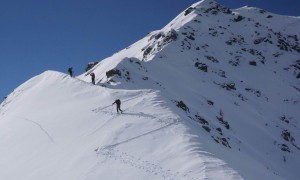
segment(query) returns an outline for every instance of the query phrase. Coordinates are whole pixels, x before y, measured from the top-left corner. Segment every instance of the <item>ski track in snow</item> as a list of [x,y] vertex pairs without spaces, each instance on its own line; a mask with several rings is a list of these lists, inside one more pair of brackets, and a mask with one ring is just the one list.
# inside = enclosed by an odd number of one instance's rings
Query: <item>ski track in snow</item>
[[136,113],[132,112],[128,112],[124,111],[126,112],[122,113],[122,115],[126,115],[133,116],[143,117],[147,118],[156,119],[160,120],[160,119],[152,115],[143,113],[143,112]]
[[32,120],[30,120],[26,118],[22,117],[18,117],[18,118],[31,123],[34,124],[40,128],[38,129],[41,129],[48,138],[53,144],[56,144],[52,137],[50,135],[42,126],[42,125]]
[[111,115],[112,115],[114,116],[112,117],[104,122],[101,126],[95,129],[94,131],[87,135],[88,136],[90,136],[94,134],[105,127],[108,123],[110,121],[114,119],[118,116],[117,114],[113,115],[114,114],[111,112],[107,112]]
[[156,129],[143,134],[139,135],[136,136],[125,140],[117,143],[105,146],[106,147],[98,148],[97,152],[99,149],[99,151],[101,150],[110,149],[125,143],[128,143],[129,142],[140,138],[154,133],[161,130],[173,125],[174,125],[178,122],[174,122],[169,124]]
[[182,173],[178,172],[174,173],[169,169],[167,170],[162,167],[161,166],[149,161],[143,160],[143,159],[139,157],[139,158],[122,151],[118,150],[118,146],[135,140],[154,133],[169,127],[178,123],[175,120],[174,122],[156,129],[148,132],[120,142],[105,146],[105,147],[100,148],[100,147],[95,150],[96,151],[98,155],[104,156],[105,159],[100,163],[106,163],[104,162],[108,159],[113,159],[113,160],[121,162],[121,163],[141,170],[154,175],[159,176],[164,179],[173,180],[187,179],[196,180],[200,178],[190,178],[188,174],[188,173],[182,175]]
[[[156,120],[161,123],[163,126],[147,132],[119,142],[102,147],[99,147],[95,150],[98,156],[98,158],[102,157],[105,159],[99,160],[98,167],[105,163],[109,159],[117,161],[121,163],[143,171],[159,177],[163,179],[174,180],[179,180],[183,179],[196,180],[201,178],[199,177],[191,177],[192,171],[184,173],[177,172],[173,172],[169,169],[165,169],[161,166],[155,163],[145,160],[140,157],[136,157],[132,155],[127,152],[122,151],[117,147],[119,146],[144,137],[150,135],[174,125],[178,124],[179,120],[177,119],[175,120],[171,118],[169,119],[161,119],[154,116],[150,114],[146,114],[142,112],[126,112],[121,115],[124,116],[136,116],[145,118],[149,118],[153,120]],[[206,161],[200,169],[202,173],[206,174],[206,172],[209,173],[215,170],[216,168],[209,157],[203,157]],[[92,133],[94,133],[102,128],[105,124],[111,120],[115,118],[122,114],[117,114],[109,111],[101,110],[96,113],[103,113],[107,115],[112,115],[112,117],[107,121],[99,128]],[[230,172],[225,166],[222,170]],[[207,174],[204,179],[210,179],[209,175]],[[224,166],[223,164],[219,166]],[[239,177],[235,179],[240,179]],[[172,122],[169,121],[172,120]]]
[[188,177],[190,172],[183,174],[179,172],[173,172],[169,169],[165,169],[159,165],[155,163],[148,161],[141,159],[143,158],[138,158],[128,153],[119,151],[115,146],[108,146],[110,147],[105,147],[105,148],[98,151],[98,155],[100,154],[106,158],[100,163],[105,163],[105,162],[108,158],[117,161],[121,162],[121,163],[146,172],[152,174],[156,176],[159,176],[164,179],[173,180],[180,180],[184,179],[195,180],[199,180],[199,178]]
[[[141,138],[152,134],[167,128],[178,123],[178,120],[176,120],[172,119],[174,121],[164,125],[163,126],[142,134],[136,136],[119,142],[102,147],[98,147],[98,148],[94,150],[98,153],[97,154],[105,157],[105,160],[100,163],[104,163],[106,159],[112,159],[120,162],[123,164],[145,171],[146,173],[150,173],[154,175],[162,177],[164,179],[175,180],[184,179],[188,179],[195,180],[199,178],[189,178],[188,177],[188,173],[183,175],[180,174],[182,173],[177,172],[175,173],[170,170],[166,170],[157,164],[146,161],[141,158],[138,158],[125,152],[121,152],[121,151],[117,149],[119,145],[125,144],[130,142]],[[135,116],[147,118],[154,119],[158,120],[160,122],[164,122],[163,120],[156,117],[152,115],[143,113],[141,112],[139,113],[129,112],[127,113],[123,113],[122,116],[124,115],[129,116]],[[111,112],[103,111],[97,111],[106,114],[111,114]],[[95,131],[92,133],[94,133],[103,127],[109,120],[108,121]],[[119,115],[115,115],[110,120],[115,118]],[[171,120],[171,119],[167,119],[167,120]]]
[[[121,114],[117,114],[112,112],[113,110],[111,111],[98,111],[97,113],[101,112],[102,113],[107,115],[111,115],[112,117],[104,122],[99,128],[96,129],[91,133],[87,135],[90,136],[102,129],[103,129],[106,124],[110,121],[114,119],[120,115],[121,115]],[[141,117],[145,117],[148,118],[146,117],[153,119],[159,119],[154,116],[143,113],[142,112],[138,113],[132,113],[130,112],[126,113],[127,112],[123,113],[122,112],[122,116],[124,115],[128,115]],[[126,110],[125,108],[124,112],[125,110]]]

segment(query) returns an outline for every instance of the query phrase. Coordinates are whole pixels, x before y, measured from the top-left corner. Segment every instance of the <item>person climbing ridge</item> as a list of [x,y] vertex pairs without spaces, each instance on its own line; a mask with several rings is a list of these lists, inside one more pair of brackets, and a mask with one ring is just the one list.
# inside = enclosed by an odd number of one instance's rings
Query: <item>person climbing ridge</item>
[[72,78],[73,76],[73,68],[71,66],[68,70],[69,73]]
[[121,111],[122,114],[123,110],[120,109],[121,101],[118,99],[116,100],[115,101],[112,105],[116,104],[117,110],[117,112]]
[[93,73],[90,74],[92,81],[92,82],[95,86],[95,74]]

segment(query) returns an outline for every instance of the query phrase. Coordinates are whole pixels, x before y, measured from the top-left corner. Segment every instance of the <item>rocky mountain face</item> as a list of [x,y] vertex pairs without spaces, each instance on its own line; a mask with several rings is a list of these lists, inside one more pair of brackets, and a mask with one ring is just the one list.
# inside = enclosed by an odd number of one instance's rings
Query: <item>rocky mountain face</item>
[[151,32],[144,38],[123,50],[102,61],[87,73],[80,76],[82,80],[89,81],[88,73],[92,72],[96,73],[97,84],[114,89],[158,89],[178,111],[182,119],[194,122],[203,135],[223,147],[237,152],[237,158],[241,154],[248,156],[261,163],[274,174],[290,179],[300,175],[296,168],[300,166],[300,127],[299,123],[300,77],[300,18],[277,15],[258,8],[244,7],[234,10],[223,6],[212,0],[204,0],[193,4],[162,29]]

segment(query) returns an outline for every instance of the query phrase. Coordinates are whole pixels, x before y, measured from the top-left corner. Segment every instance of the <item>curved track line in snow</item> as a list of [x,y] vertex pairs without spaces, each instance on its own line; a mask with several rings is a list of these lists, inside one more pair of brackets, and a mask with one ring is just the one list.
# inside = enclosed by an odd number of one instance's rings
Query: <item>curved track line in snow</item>
[[100,112],[100,111],[112,106],[113,105],[107,105],[109,106],[100,107],[93,109],[92,112],[97,112],[95,113],[99,112]]
[[110,121],[116,118],[118,115],[113,115],[110,119],[106,120],[102,125],[94,130],[92,130],[94,131],[89,134],[86,136],[90,136],[94,134],[105,127],[108,123]]
[[36,122],[23,117],[18,117],[18,118],[31,123],[34,124],[40,128],[44,133],[45,135],[46,133],[46,135],[52,143],[56,144],[52,137],[50,135],[42,126],[41,124],[40,126],[40,124]]
[[134,137],[128,139],[117,143],[105,146],[106,147],[98,148],[96,150],[97,152],[103,150],[110,148],[113,148],[122,144],[127,143],[136,139],[138,139],[145,136],[149,135],[161,130],[166,128],[177,123],[177,121],[171,123],[167,125],[166,125],[154,130],[147,132],[143,134],[138,135]]
[[160,119],[156,117],[149,114],[146,114],[142,112],[137,113],[131,112],[126,112],[126,111],[122,113],[122,115],[126,115],[135,116],[148,118],[155,119]]

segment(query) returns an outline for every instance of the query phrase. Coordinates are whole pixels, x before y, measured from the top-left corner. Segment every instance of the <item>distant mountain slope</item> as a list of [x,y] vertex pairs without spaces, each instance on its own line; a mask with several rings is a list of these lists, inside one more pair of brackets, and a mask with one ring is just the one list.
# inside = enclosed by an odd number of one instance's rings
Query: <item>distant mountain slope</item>
[[[298,179],[300,163],[299,95],[300,91],[300,47],[299,43],[300,31],[300,18],[277,15],[257,8],[245,7],[233,10],[223,6],[212,0],[202,0],[189,7],[163,28],[149,33],[146,37],[115,54],[103,60],[86,73],[74,78],[58,72],[48,71],[26,82],[9,95],[0,107],[0,179],[18,180],[23,179],[37,180],[54,179],[58,180],[135,179],[195,179]],[[117,98],[121,99],[124,114],[117,114],[115,108],[111,104]],[[96,87],[90,83],[90,72],[96,73]]]

